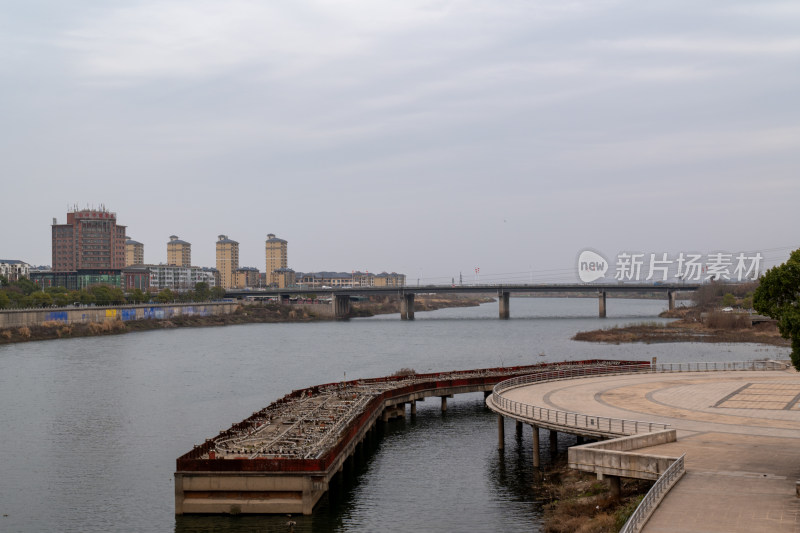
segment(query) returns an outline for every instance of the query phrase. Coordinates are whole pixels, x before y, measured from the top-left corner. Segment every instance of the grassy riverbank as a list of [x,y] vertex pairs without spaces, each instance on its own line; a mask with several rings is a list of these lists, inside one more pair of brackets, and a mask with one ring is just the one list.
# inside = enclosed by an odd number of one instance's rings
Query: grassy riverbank
[[[319,315],[305,308],[270,303],[266,304],[240,305],[232,314],[207,316],[181,316],[162,320],[152,319],[131,321],[109,320],[99,323],[84,323],[66,324],[54,321],[35,326],[29,326],[0,329],[0,344],[67,338],[121,334],[139,331],[185,327],[203,327],[258,323],[306,322],[335,320],[331,317]],[[418,296],[415,302],[416,312],[429,311],[443,308],[476,306],[494,299],[487,297],[470,297],[434,295],[430,296]],[[379,300],[354,304],[351,309],[351,317],[366,317],[399,312],[399,300],[390,298],[383,298]]]
[[573,336],[573,340],[619,344],[623,343],[696,342],[727,343],[754,343],[786,347],[790,346],[790,342],[779,335],[776,323],[764,323],[751,325],[748,315],[715,311],[702,312],[699,307],[681,307],[675,310],[662,312],[661,317],[678,319],[666,324],[651,322],[580,332]]
[[652,485],[651,481],[622,478],[622,493],[619,501],[610,497],[608,483],[597,480],[596,475],[571,469],[566,465],[566,457],[562,456],[554,465],[544,472],[541,483],[535,483],[536,497],[544,502],[544,531],[548,533],[615,533],[622,527]]

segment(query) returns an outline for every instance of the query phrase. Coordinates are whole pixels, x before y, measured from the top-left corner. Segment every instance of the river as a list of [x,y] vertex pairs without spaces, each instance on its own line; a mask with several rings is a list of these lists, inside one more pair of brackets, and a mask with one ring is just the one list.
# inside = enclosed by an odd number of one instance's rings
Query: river
[[[345,379],[386,375],[404,367],[427,372],[596,358],[672,361],[702,361],[788,358],[789,349],[765,346],[699,343],[604,345],[569,340],[576,331],[647,321],[667,322],[654,317],[667,306],[665,301],[608,299],[608,319],[598,319],[596,299],[511,298],[511,320],[497,320],[497,303],[416,314],[415,321],[401,321],[396,314],[347,321],[295,324],[257,324],[210,328],[161,330],[115,336],[46,341],[0,346],[0,515],[0,531],[288,532],[287,516],[174,517],[173,478],[176,457],[295,388]],[[497,452],[495,416],[484,407],[482,394],[469,394],[449,400],[447,413],[440,413],[438,401],[420,403],[416,418],[391,423],[365,459],[318,504],[313,516],[293,516],[296,532],[539,530],[542,509],[531,486],[530,437],[517,441],[512,424],[504,454]],[[560,446],[572,443],[566,436]]]

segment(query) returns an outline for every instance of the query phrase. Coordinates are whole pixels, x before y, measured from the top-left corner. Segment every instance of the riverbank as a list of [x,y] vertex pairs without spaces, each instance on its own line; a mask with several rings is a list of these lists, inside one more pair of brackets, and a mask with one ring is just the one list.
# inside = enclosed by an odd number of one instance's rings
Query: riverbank
[[[316,313],[308,308],[270,303],[240,305],[232,313],[206,316],[196,315],[177,316],[167,319],[151,319],[124,321],[116,319],[111,319],[101,322],[78,323],[68,324],[58,321],[45,322],[39,325],[6,328],[0,329],[0,344],[81,337],[122,334],[131,332],[188,327],[206,327],[258,323],[276,323],[330,321],[335,319],[330,316]],[[492,301],[491,297],[447,295],[417,296],[415,307],[417,312],[453,307],[472,307]],[[351,317],[365,317],[399,312],[399,301],[387,297],[376,301],[356,303],[351,306]]]
[[621,496],[618,500],[611,497],[608,484],[597,480],[596,475],[571,469],[567,465],[564,456],[560,456],[556,462],[543,473],[541,482],[533,485],[537,498],[544,502],[544,521],[543,528],[546,533],[613,533],[619,531],[637,507],[643,497],[652,485],[653,481],[622,478],[621,483]]
[[762,323],[751,326],[745,315],[711,313],[704,319],[696,307],[681,307],[671,311],[666,311],[659,316],[663,318],[677,318],[673,322],[665,323],[646,322],[632,325],[579,332],[572,337],[573,340],[614,344],[639,342],[644,343],[701,342],[710,343],[754,343],[785,347],[790,347],[790,342],[781,336],[775,323]]

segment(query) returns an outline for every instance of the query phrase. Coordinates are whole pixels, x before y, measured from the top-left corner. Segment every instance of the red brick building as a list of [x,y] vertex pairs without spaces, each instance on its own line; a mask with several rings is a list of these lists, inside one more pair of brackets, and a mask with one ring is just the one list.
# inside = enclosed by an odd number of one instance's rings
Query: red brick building
[[75,210],[67,213],[67,224],[57,224],[54,218],[52,228],[52,270],[57,272],[90,269],[121,269],[125,267],[125,254],[126,226],[117,225],[116,214],[102,208],[96,209]]

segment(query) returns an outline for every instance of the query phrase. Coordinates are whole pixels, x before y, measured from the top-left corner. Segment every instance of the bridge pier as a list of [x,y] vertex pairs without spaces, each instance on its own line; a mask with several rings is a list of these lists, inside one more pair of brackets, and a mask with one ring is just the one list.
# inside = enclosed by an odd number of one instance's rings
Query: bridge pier
[[334,294],[332,300],[332,304],[335,318],[348,318],[350,311],[350,299],[349,295],[342,295]]
[[510,305],[509,307],[510,293],[508,292],[500,291],[498,292],[499,308],[499,319],[508,319],[510,316]]
[[621,494],[621,480],[620,476],[608,475],[604,475],[608,479],[609,487],[609,493],[610,499],[615,501],[619,501]]
[[540,448],[539,431],[539,427],[535,425],[531,425],[533,432],[533,442],[532,449],[533,461],[533,465],[536,469],[540,467]]
[[504,447],[504,442],[505,438],[504,433],[504,417],[498,413],[498,449],[503,451]]
[[441,396],[441,410],[444,414],[447,410],[447,399],[448,397],[452,398],[453,396],[451,395],[447,395],[449,396]]
[[401,295],[400,310],[400,315],[402,320],[414,320],[414,301],[415,297],[414,293]]
[[557,455],[558,435],[558,431],[550,429],[549,436],[550,452],[552,456]]
[[669,309],[669,310],[673,310],[675,309],[676,301],[676,291],[668,291]]
[[601,290],[598,294],[599,304],[599,318],[606,318],[606,292]]

